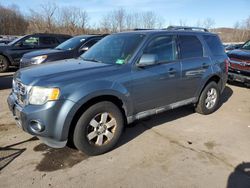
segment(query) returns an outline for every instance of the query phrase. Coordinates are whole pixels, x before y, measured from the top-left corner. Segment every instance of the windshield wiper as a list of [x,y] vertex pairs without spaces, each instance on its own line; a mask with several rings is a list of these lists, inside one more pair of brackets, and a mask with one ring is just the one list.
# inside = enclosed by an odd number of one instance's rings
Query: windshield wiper
[[87,61],[94,62],[101,63],[103,62],[94,58],[91,58],[87,59],[89,58],[84,58],[80,57],[82,60]]

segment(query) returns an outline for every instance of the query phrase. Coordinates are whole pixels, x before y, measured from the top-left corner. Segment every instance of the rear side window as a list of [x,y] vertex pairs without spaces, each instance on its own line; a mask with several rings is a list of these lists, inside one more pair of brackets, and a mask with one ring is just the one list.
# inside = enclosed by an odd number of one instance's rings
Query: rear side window
[[204,35],[203,37],[207,44],[209,48],[213,55],[224,55],[225,51],[224,53],[224,49],[218,37],[216,36],[208,35]]
[[55,38],[53,37],[40,37],[40,45],[47,45],[45,46],[49,45],[53,45],[57,44],[57,42]]
[[203,50],[202,45],[199,39],[195,36],[185,35],[181,35],[180,37],[179,35],[179,39],[180,51],[181,59],[189,58],[202,57],[203,57]]

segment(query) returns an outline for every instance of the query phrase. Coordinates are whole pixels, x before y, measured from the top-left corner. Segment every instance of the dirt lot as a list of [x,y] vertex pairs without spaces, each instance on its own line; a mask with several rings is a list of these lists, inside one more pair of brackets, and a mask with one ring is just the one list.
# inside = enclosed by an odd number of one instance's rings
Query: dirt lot
[[94,157],[89,157],[75,150],[67,148],[63,149],[53,149],[46,146],[35,138],[21,131],[16,125],[7,107],[6,100],[7,96],[10,92],[11,82],[11,74],[0,74],[0,187],[195,187],[210,187],[217,188],[226,187],[231,188],[242,187],[250,187],[250,90],[244,87],[228,85],[223,94],[221,106],[217,112],[209,116],[205,116],[194,113],[191,107],[184,107],[158,115],[146,120],[141,121],[126,129],[123,136],[116,149],[106,154]]

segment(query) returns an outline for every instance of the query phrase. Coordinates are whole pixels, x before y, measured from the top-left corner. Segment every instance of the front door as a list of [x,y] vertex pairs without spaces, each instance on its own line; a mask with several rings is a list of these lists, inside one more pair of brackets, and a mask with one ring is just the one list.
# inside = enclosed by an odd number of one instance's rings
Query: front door
[[136,113],[160,107],[176,102],[178,97],[178,83],[180,80],[180,72],[181,68],[180,63],[176,58],[177,54],[176,45],[176,37],[172,35],[163,35],[152,38],[149,42],[147,46],[143,51],[143,55],[151,55],[155,56],[157,60],[154,64],[143,67],[138,66],[139,61],[135,66],[135,68],[132,73],[133,78],[133,82],[132,84],[133,88],[132,95],[134,103],[136,108],[134,113]]

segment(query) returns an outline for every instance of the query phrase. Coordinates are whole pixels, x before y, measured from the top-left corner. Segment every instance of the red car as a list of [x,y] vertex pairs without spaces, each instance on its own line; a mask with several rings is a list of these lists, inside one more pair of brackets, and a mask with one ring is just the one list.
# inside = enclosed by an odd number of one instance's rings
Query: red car
[[228,53],[228,57],[230,58],[228,78],[229,81],[235,81],[243,83],[250,87],[250,40],[249,40],[239,49],[233,50]]

